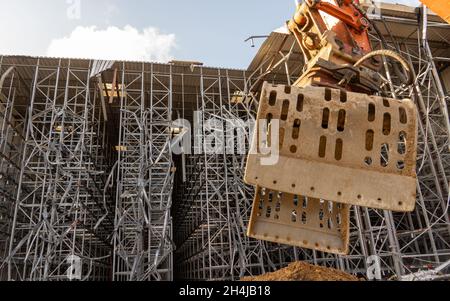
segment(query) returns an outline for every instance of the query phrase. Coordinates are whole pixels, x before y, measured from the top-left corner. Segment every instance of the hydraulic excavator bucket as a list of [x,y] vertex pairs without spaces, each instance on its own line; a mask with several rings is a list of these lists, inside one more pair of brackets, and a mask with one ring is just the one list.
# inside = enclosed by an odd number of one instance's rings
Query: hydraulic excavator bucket
[[258,187],[254,201],[250,224],[248,230],[248,236],[257,239],[270,241],[283,244],[293,245],[298,247],[314,249],[320,251],[344,255],[348,253],[349,239],[349,226],[350,206],[291,194],[274,191],[264,188]]
[[247,183],[272,190],[324,200],[333,200],[339,203],[403,212],[408,212],[414,210],[416,198],[416,162],[417,132],[416,107],[411,100],[398,100],[320,87],[311,87],[299,88],[265,83],[263,87],[258,115],[258,123],[265,120],[279,120],[279,158],[275,164],[265,165],[260,163],[266,156],[258,152],[258,147],[260,126],[256,126],[255,134],[247,164],[245,179]]
[[[398,100],[320,87],[308,87],[302,88],[264,83],[253,141],[246,168],[245,181],[257,187],[248,233],[250,237],[338,254],[347,254],[349,241],[349,210],[352,205],[404,212],[413,211],[416,199],[416,164],[417,130],[416,109],[411,100]],[[262,148],[270,148],[272,143],[280,148],[275,152],[276,158],[268,164],[267,155],[261,152]],[[279,133],[278,142],[272,136]],[[261,124],[266,124],[266,132]]]

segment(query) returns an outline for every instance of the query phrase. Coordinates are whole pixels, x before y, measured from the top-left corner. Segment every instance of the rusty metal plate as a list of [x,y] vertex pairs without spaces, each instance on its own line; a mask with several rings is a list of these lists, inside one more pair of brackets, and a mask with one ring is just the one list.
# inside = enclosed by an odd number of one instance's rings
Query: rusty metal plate
[[263,165],[262,160],[267,159],[265,155],[258,153],[260,141],[260,125],[256,125],[252,147],[248,159],[245,178],[247,183],[273,190],[320,199],[334,200],[341,203],[402,212],[408,212],[414,210],[416,197],[416,165],[417,131],[416,108],[412,101],[408,100],[403,101],[319,87],[298,88],[265,83],[263,87],[258,115],[258,123],[268,119],[272,123],[279,119],[279,158],[275,165]]
[[252,214],[248,230],[247,236],[258,239],[331,253],[344,255],[348,253],[349,243],[349,224],[350,206],[346,205],[289,194],[258,187],[253,206]]

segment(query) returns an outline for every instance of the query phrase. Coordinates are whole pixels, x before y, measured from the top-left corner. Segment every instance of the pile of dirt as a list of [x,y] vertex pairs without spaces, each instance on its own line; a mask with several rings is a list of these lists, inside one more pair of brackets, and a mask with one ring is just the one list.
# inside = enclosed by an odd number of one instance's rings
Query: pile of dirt
[[254,277],[247,277],[242,279],[242,281],[360,281],[357,277],[335,269],[312,265],[304,262],[296,262],[291,264],[286,268],[277,271],[272,273],[268,273],[260,276]]

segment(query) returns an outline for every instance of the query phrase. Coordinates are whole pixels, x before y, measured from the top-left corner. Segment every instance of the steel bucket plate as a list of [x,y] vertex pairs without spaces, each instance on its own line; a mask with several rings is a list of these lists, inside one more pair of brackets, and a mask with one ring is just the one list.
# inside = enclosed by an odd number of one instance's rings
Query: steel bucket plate
[[[262,90],[257,123],[246,168],[245,181],[249,184],[295,195],[303,195],[317,199],[333,200],[339,203],[403,212],[408,212],[414,210],[416,198],[416,165],[417,131],[416,108],[412,101],[391,99],[319,87],[299,88],[265,83]],[[259,124],[268,119],[272,122],[279,119],[279,157],[276,163],[271,165],[263,165],[263,160],[269,157],[258,151],[266,139],[268,148],[271,143],[261,131]],[[270,131],[275,130],[269,125]]]
[[247,236],[258,239],[331,253],[344,255],[348,253],[349,243],[349,226],[350,206],[345,204],[341,204],[284,193],[258,187],[254,201],[252,213]]

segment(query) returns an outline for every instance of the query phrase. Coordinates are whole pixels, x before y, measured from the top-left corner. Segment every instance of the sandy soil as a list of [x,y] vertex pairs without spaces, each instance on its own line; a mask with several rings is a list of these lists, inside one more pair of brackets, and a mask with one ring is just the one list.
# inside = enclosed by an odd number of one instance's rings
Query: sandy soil
[[260,276],[254,277],[247,277],[242,279],[242,281],[360,281],[357,277],[335,269],[311,265],[307,263],[303,262],[296,262],[291,264],[285,268],[272,273],[268,273]]

